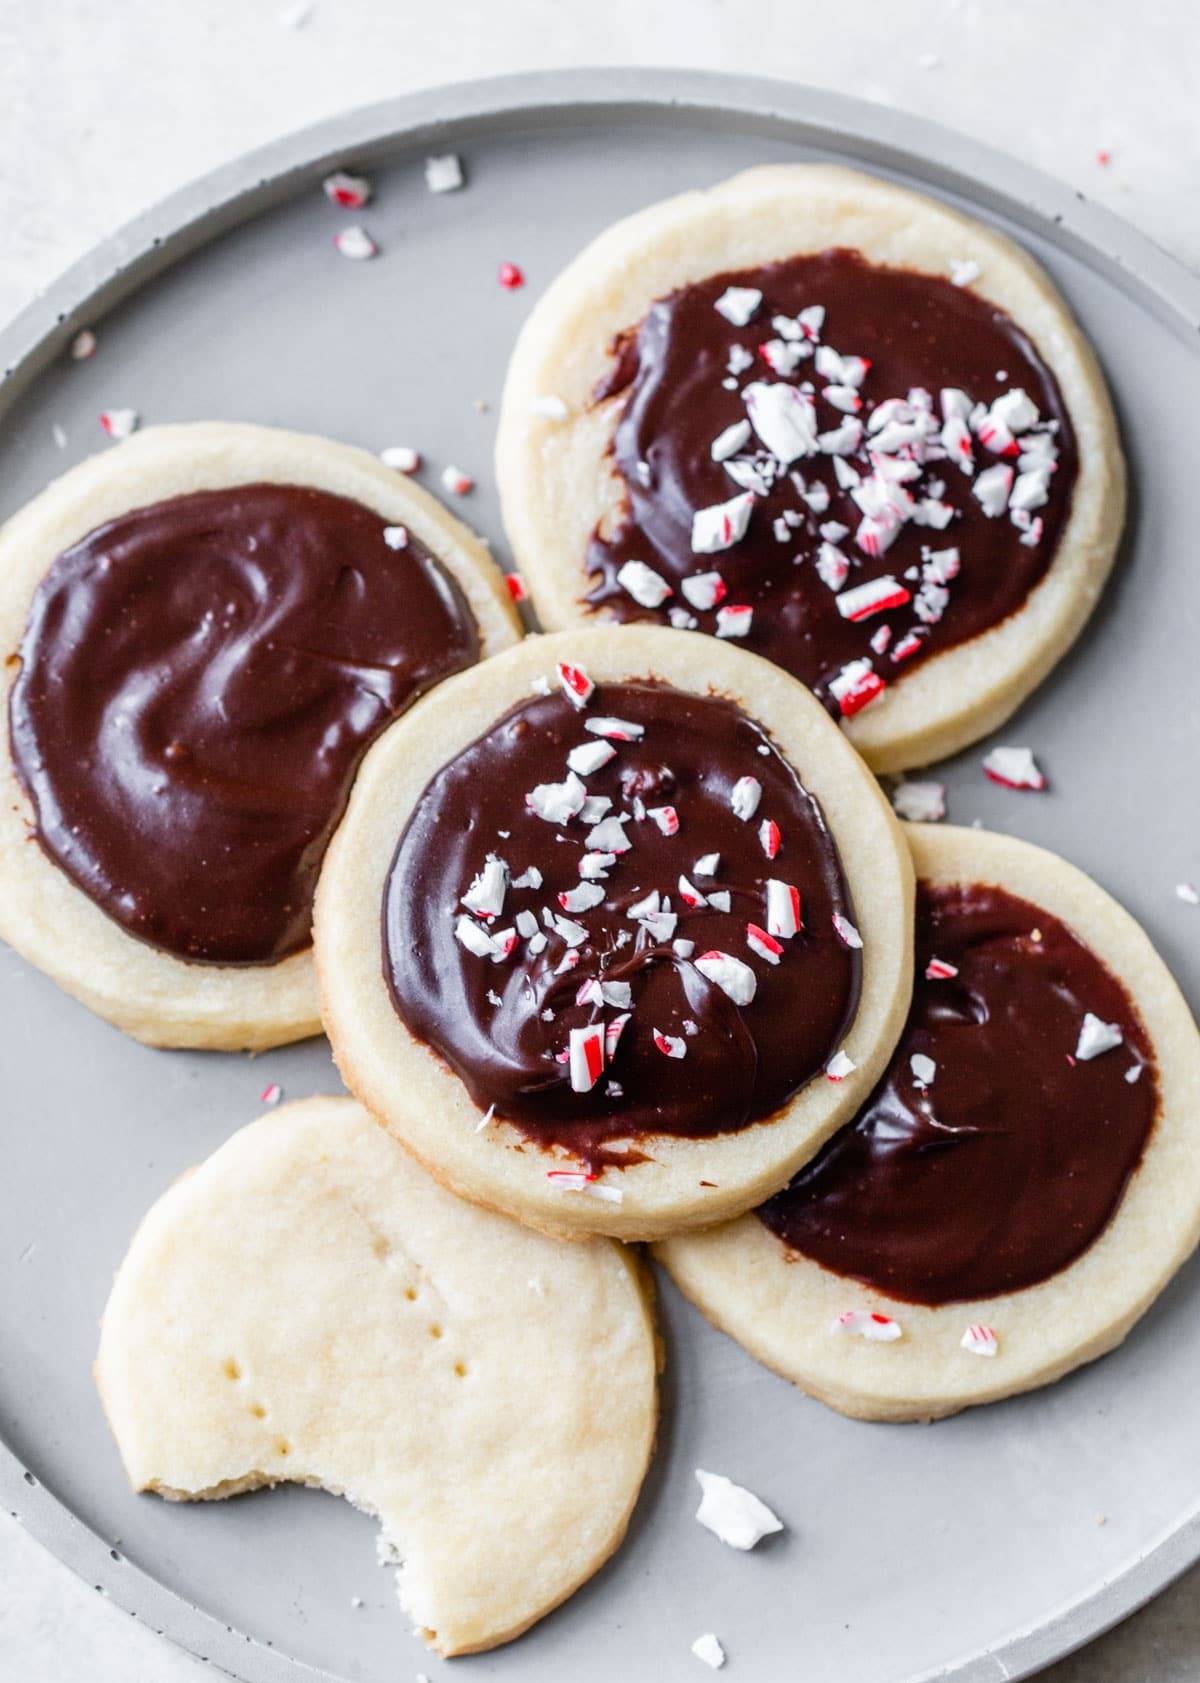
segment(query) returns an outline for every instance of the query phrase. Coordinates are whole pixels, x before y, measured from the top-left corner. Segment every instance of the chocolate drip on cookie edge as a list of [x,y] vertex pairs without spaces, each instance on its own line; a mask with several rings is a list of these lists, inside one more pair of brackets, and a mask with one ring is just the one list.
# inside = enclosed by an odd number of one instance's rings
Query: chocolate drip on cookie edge
[[362,754],[373,738],[426,688],[479,659],[478,631],[459,585],[415,538],[357,502],[310,487],[257,484],[187,494],[132,511],[96,529],[56,559],[34,593],[8,719],[15,770],[35,808],[37,840],[48,857],[129,934],[185,960],[225,964],[271,963],[308,945],[316,876]]
[[627,499],[611,530],[596,534],[587,553],[588,604],[620,620],[655,619],[736,638],[807,683],[834,714],[852,715],[927,658],[980,635],[1019,609],[1051,564],[1068,515],[1078,466],[1074,434],[1056,379],[1020,326],[976,293],[936,276],[872,265],[854,251],[833,250],[699,281],[659,301],[615,347],[615,363],[596,400],[624,395],[611,453]]
[[914,997],[907,1023],[889,1068],[861,1112],[757,1214],[789,1249],[902,1300],[933,1305],[992,1297],[1036,1285],[1073,1263],[1098,1239],[1114,1215],[1148,1141],[1158,1107],[1158,1085],[1150,1042],[1124,986],[1055,916],[996,887],[919,886]]
[[856,1010],[862,968],[837,851],[816,803],[758,725],[728,701],[650,683],[592,686],[575,668],[565,692],[536,697],[511,710],[432,779],[408,821],[386,882],[382,915],[383,971],[395,1008],[408,1027],[453,1066],[479,1107],[515,1124],[531,1143],[563,1150],[589,1166],[635,1161],[653,1135],[704,1137],[730,1132],[775,1113],[828,1062]]

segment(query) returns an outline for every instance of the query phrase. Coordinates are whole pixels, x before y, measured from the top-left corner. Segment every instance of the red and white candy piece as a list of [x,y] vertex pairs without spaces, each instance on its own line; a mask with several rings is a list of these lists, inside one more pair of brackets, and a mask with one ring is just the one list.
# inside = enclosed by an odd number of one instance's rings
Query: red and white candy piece
[[998,1353],[998,1338],[994,1329],[984,1323],[975,1323],[967,1327],[960,1342],[961,1348],[968,1352],[980,1357],[995,1357]]
[[[643,737],[645,728],[642,724],[607,716],[597,716],[585,720],[585,729],[593,734],[616,741],[634,741]],[[591,694],[590,688],[587,693]]]
[[567,757],[568,769],[582,777],[590,776],[616,757],[616,749],[607,740],[597,740],[580,744],[570,751]]
[[605,877],[608,871],[616,861],[616,854],[602,851],[588,851],[581,855],[578,868],[581,878],[590,879]]
[[681,592],[690,605],[700,611],[710,611],[719,604],[727,593],[727,588],[721,574],[715,571],[690,575],[680,582]]
[[670,1036],[655,1028],[652,1033],[655,1046],[661,1053],[669,1058],[677,1060],[685,1057],[687,1051],[686,1042],[680,1037]]
[[845,1311],[834,1320],[831,1329],[834,1333],[854,1335],[868,1341],[885,1342],[894,1342],[902,1337],[902,1328],[898,1322],[886,1314],[855,1309]]
[[469,888],[462,897],[462,903],[477,916],[486,921],[491,921],[501,913],[503,909],[510,870],[505,860],[494,855],[489,855],[482,870],[473,880]]
[[692,518],[691,547],[693,552],[706,554],[722,551],[739,542],[746,532],[755,498],[753,492],[746,492],[723,503],[712,505],[695,511]]
[[610,1019],[604,1027],[605,1051],[607,1059],[611,1063],[622,1034],[630,1018],[630,1013],[626,1011]]
[[856,1064],[843,1049],[839,1049],[830,1059],[827,1064],[825,1073],[830,1081],[836,1083],[842,1081],[857,1068]]
[[353,175],[343,171],[337,171],[325,178],[322,185],[326,197],[332,204],[344,209],[361,209],[370,201],[372,190],[370,181],[364,177]]
[[1121,1045],[1123,1041],[1123,1034],[1119,1025],[1105,1022],[1088,1011],[1084,1017],[1074,1055],[1080,1061],[1089,1061]]
[[360,225],[352,225],[339,231],[334,237],[335,247],[339,254],[352,261],[363,261],[371,259],[377,255],[378,247],[365,228]]
[[1044,791],[1047,785],[1046,778],[1037,765],[1031,750],[1026,747],[1012,747],[1000,746],[991,750],[983,759],[983,768],[989,780],[1008,788],[1019,790]]
[[773,965],[777,965],[780,961],[785,949],[780,941],[757,924],[749,922],[746,927],[747,944],[753,953]]
[[500,262],[497,272],[497,276],[500,286],[507,290],[516,290],[522,288],[526,282],[523,272],[518,265],[510,261]]
[[764,818],[759,828],[759,841],[765,855],[769,860],[775,858],[780,851],[782,840],[780,828],[774,820]]
[[711,982],[718,987],[737,1005],[746,1006],[752,1002],[757,988],[757,979],[752,969],[742,961],[731,955],[717,950],[710,950],[694,960],[696,968]]
[[818,575],[831,591],[836,592],[840,591],[845,583],[850,571],[850,562],[844,553],[833,543],[826,541],[819,546],[814,564]]
[[706,897],[689,879],[686,875],[681,874],[678,879],[677,887],[680,897],[689,909],[698,909],[704,907],[709,903]]
[[851,921],[842,914],[835,912],[832,916],[832,924],[837,935],[843,944],[848,948],[858,950],[862,949],[863,943],[860,933]]
[[447,465],[442,471],[440,477],[443,488],[450,494],[461,496],[469,494],[473,490],[475,482],[472,477],[459,468],[453,465]]
[[651,609],[657,608],[673,594],[673,588],[662,575],[642,561],[633,559],[622,564],[617,573],[617,581],[628,594],[641,606]]
[[733,814],[742,821],[747,822],[753,818],[759,806],[762,794],[762,784],[751,775],[743,775],[734,783],[730,797],[730,804]]
[[647,809],[647,817],[651,819],[663,835],[670,837],[678,833],[680,826],[680,822],[677,810],[674,806],[666,805]]
[[911,592],[891,575],[883,575],[841,593],[837,598],[837,608],[842,617],[856,623],[882,612],[903,606],[911,600]]
[[137,429],[139,422],[138,412],[130,408],[118,408],[102,411],[99,418],[101,427],[107,436],[115,441],[121,441],[127,438]]
[[794,937],[802,927],[801,899],[797,886],[775,879],[769,879],[766,884],[766,928],[771,936],[787,939]]
[[753,616],[753,609],[750,605],[732,604],[718,608],[716,616],[715,636],[720,639],[744,638],[750,633]]
[[271,1082],[265,1087],[260,1095],[260,1102],[271,1107],[276,1105],[282,1100],[282,1086],[277,1082]]
[[568,700],[577,708],[581,709],[586,706],[596,686],[582,667],[566,662],[558,662],[556,669],[559,683]]
[[605,889],[596,882],[582,881],[571,889],[560,892],[557,897],[559,904],[563,911],[573,914],[583,913],[602,903],[606,897]]
[[942,959],[932,957],[927,964],[924,974],[926,979],[931,981],[952,979],[959,974],[958,967]]
[[830,692],[834,697],[844,718],[852,717],[879,699],[886,689],[885,681],[875,672],[871,660],[864,658],[847,663],[829,683]]
[[569,1070],[572,1089],[577,1092],[588,1092],[593,1087],[603,1071],[605,1063],[605,1038],[603,1024],[592,1024],[585,1027],[572,1029],[569,1035]]

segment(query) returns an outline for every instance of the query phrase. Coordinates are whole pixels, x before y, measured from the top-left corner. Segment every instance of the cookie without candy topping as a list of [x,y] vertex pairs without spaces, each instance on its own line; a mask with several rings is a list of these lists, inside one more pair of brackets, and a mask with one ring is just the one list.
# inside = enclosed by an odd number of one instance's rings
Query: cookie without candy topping
[[866,1090],[898,1031],[910,990],[911,865],[902,837],[875,781],[802,685],[736,648],[641,626],[538,638],[448,682],[389,730],[367,756],[321,878],[314,924],[323,1018],[346,1082],[380,1120],[456,1191],[548,1231],[646,1238],[747,1209],[786,1181]]
[[456,1200],[421,1171],[350,1099],[319,1098],[288,1105],[246,1127],[155,1204],[134,1238],[105,1311],[95,1378],[133,1488],[181,1499],[214,1499],[285,1481],[321,1485],[377,1517],[386,1550],[398,1558],[397,1584],[402,1604],[424,1639],[445,1656],[491,1648],[520,1634],[593,1574],[622,1540],[652,1450],[656,1418],[655,1335],[646,1279],[627,1253],[610,1244],[564,1247]]
[[[1004,237],[924,197],[846,169],[791,164],[753,170],[706,193],[689,193],[630,217],[598,237],[552,285],[527,322],[510,365],[497,448],[498,475],[510,537],[543,622],[557,628],[599,616],[697,629],[767,656],[811,685],[878,771],[942,758],[1001,723],[1079,633],[1112,563],[1124,511],[1124,467],[1102,375],[1066,306],[1036,263]],[[554,419],[537,400],[550,391],[561,405]]]
[[756,1213],[709,1232],[670,1240],[657,1253],[679,1286],[717,1325],[803,1389],[848,1414],[883,1419],[930,1418],[1044,1384],[1115,1347],[1189,1254],[1200,1234],[1200,1040],[1187,1005],[1142,930],[1095,883],[1054,855],[1011,838],[974,830],[907,825],[921,882],[913,1009],[885,1075],[860,1111],[786,1189]]

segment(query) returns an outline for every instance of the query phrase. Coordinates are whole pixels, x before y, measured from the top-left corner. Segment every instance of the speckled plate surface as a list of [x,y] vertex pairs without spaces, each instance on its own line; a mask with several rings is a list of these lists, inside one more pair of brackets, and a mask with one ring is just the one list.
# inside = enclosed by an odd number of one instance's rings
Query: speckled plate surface
[[[1047,796],[1019,796],[987,785],[975,750],[945,768],[952,817],[1028,835],[1087,868],[1143,921],[1194,1001],[1200,996],[1200,912],[1175,899],[1174,883],[1200,874],[1196,760],[1200,618],[1189,417],[1200,411],[1200,283],[1140,236],[1063,187],[981,147],[896,112],[781,84],[655,70],[519,77],[421,94],[340,118],[217,171],[105,243],[0,335],[0,513],[8,514],[65,467],[104,444],[97,412],[128,404],[149,421],[233,417],[310,429],[375,448],[404,441],[479,477],[464,511],[504,553],[490,466],[495,405],[514,332],[542,286],[584,241],[621,213],[760,161],[818,158],[860,164],[942,196],[1015,234],[1050,268],[1096,342],[1116,393],[1136,494],[1120,571],[1082,641],[1004,734],[1035,748],[1053,783]],[[1022,1677],[1124,1616],[1200,1555],[1200,1499],[1191,1404],[1200,1378],[1200,1277],[1190,1265],[1117,1354],[1045,1392],[926,1428],[856,1425],[801,1397],[710,1329],[663,1284],[668,1363],[661,1446],[625,1548],[589,1586],[515,1646],[452,1664],[456,1676],[532,1683],[696,1676],[690,1641],[714,1629],[728,1648],[730,1676],[847,1683]],[[129,1493],[89,1378],[98,1318],[132,1227],[161,1188],[253,1115],[268,1080],[293,1097],[338,1086],[323,1042],[252,1059],[146,1051],[92,1017],[6,951],[0,951],[0,1052],[5,1128],[0,1221],[0,1500],[58,1555],[134,1615],[248,1683],[314,1677],[371,1683],[445,1671],[410,1634],[374,1554],[374,1525],[327,1495],[291,1489],[187,1508]],[[750,1556],[733,1555],[694,1523],[696,1465],[727,1473],[766,1497],[789,1527]],[[335,164],[368,169],[376,197],[360,219],[330,209],[318,183]],[[424,190],[422,159],[444,149],[464,155],[469,189],[437,198]],[[362,219],[382,246],[377,262],[350,264],[333,250],[334,231]],[[100,333],[96,358],[72,365],[66,346],[84,324]],[[505,259],[525,269],[527,289],[504,292],[495,273]]]

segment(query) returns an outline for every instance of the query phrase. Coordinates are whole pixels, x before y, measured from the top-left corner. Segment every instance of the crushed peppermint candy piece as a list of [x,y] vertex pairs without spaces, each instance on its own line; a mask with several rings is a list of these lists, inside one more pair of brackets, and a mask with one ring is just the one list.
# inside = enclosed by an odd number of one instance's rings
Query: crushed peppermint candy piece
[[863,943],[860,933],[851,921],[843,915],[835,912],[832,916],[833,927],[840,940],[848,948],[857,950],[862,949]]
[[581,878],[590,879],[605,877],[608,871],[616,862],[617,857],[615,853],[600,851],[588,851],[581,856],[578,867]]
[[972,494],[982,507],[984,514],[993,519],[1005,512],[1014,480],[1013,468],[1005,463],[998,463],[989,467],[977,476],[972,486]]
[[975,1355],[983,1357],[995,1357],[998,1353],[998,1338],[994,1329],[984,1323],[970,1324],[964,1331],[960,1344],[961,1348]]
[[827,1063],[825,1072],[829,1080],[836,1083],[844,1079],[858,1067],[843,1049],[839,1049]]
[[597,716],[585,720],[585,729],[593,734],[616,741],[630,741],[639,740],[644,734],[645,727],[641,724],[627,721],[608,716]]
[[653,1040],[656,1047],[660,1052],[669,1058],[677,1060],[685,1057],[687,1050],[686,1043],[682,1038],[665,1034],[656,1028],[653,1032]]
[[1192,882],[1182,882],[1176,885],[1175,892],[1178,899],[1187,904],[1194,906],[1200,905],[1200,890]]
[[630,1013],[626,1011],[609,1020],[604,1028],[605,1050],[607,1060],[611,1063],[623,1032],[630,1019]]
[[680,874],[677,885],[680,896],[686,906],[690,909],[697,909],[708,905],[709,901],[706,897],[690,880],[686,875]]
[[462,903],[471,911],[486,921],[492,920],[502,912],[506,895],[509,873],[506,861],[494,855],[488,855],[483,869],[473,880],[469,888],[462,897]]
[[713,440],[710,449],[710,457],[714,462],[721,463],[736,455],[750,439],[752,430],[749,421],[743,419],[728,426]]
[[973,259],[953,259],[949,265],[949,273],[952,284],[958,287],[968,287],[982,275],[981,265]]
[[783,1522],[753,1493],[725,1477],[697,1468],[694,1473],[702,1491],[702,1498],[695,1516],[698,1522],[729,1546],[742,1551],[752,1550],[765,1536],[784,1530]]
[[362,225],[352,225],[339,231],[334,237],[335,248],[341,256],[354,261],[364,261],[374,258],[378,252],[378,246]]
[[333,204],[344,209],[361,209],[370,201],[372,190],[370,181],[366,177],[355,176],[343,171],[337,171],[325,178],[322,185],[326,198]]
[[140,418],[137,411],[130,408],[118,408],[102,411],[99,418],[101,427],[107,436],[115,441],[121,441],[129,437],[138,427]]
[[423,464],[420,452],[410,446],[391,446],[380,451],[380,458],[384,465],[407,475],[415,474]]
[[1081,1061],[1089,1061],[1123,1044],[1123,1034],[1119,1025],[1104,1022],[1090,1012],[1084,1015],[1074,1056]]
[[829,682],[828,686],[844,718],[851,718],[879,699],[886,690],[885,682],[875,671],[871,660],[865,658],[849,662]]
[[818,549],[814,564],[819,577],[832,592],[839,592],[845,583],[850,571],[850,562],[844,553],[832,542],[823,541]]
[[538,867],[531,866],[518,876],[512,879],[511,887],[522,889],[526,888],[536,890],[541,888],[543,881],[542,873]]
[[720,1669],[725,1663],[726,1657],[724,1649],[715,1634],[709,1632],[697,1637],[691,1645],[691,1651],[695,1657],[713,1669]]
[[556,824],[565,824],[580,811],[586,798],[586,789],[580,778],[573,772],[569,772],[568,776],[563,782],[538,785],[526,795],[527,807],[545,821]]
[[[88,360],[95,355],[98,342],[95,332],[86,328],[76,334],[70,343],[69,354],[72,361],[77,362]],[[746,427],[747,436],[749,433],[749,423],[743,423]]]
[[715,634],[718,639],[745,638],[750,632],[754,609],[748,605],[740,605],[730,604],[717,609]]
[[848,1310],[839,1315],[832,1324],[831,1330],[836,1333],[857,1335],[867,1341],[894,1342],[902,1337],[901,1325],[891,1317],[882,1313],[859,1310]]
[[800,458],[818,454],[820,450],[815,406],[810,396],[797,387],[781,382],[756,382],[747,386],[743,394],[751,424],[763,445],[776,460],[787,465]]
[[602,903],[606,898],[606,890],[596,882],[582,881],[572,889],[558,893],[558,902],[563,911],[573,914],[585,912]]
[[593,694],[595,685],[583,668],[567,662],[558,662],[556,669],[559,683],[568,700],[577,708],[585,707]]
[[891,800],[894,811],[903,819],[914,822],[938,822],[946,816],[945,785],[931,780],[912,780],[901,782],[892,792]]
[[1037,765],[1031,750],[1024,747],[1010,747],[1000,746],[991,750],[983,759],[983,768],[988,779],[1002,786],[1016,790],[1044,791],[1047,786],[1046,778]]
[[841,616],[854,622],[859,622],[875,614],[903,606],[911,600],[911,592],[891,575],[884,575],[838,594],[837,607]]
[[623,815],[615,815],[602,818],[592,826],[585,839],[586,845],[589,849],[619,855],[629,851],[632,845],[625,832],[624,825],[629,820]]
[[752,969],[742,961],[726,953],[716,950],[710,950],[694,961],[697,969],[711,982],[722,990],[737,1005],[744,1006],[752,1003],[757,987],[757,979]]
[[763,295],[759,289],[739,287],[728,287],[714,303],[714,309],[732,325],[738,327],[746,326],[760,307]]
[[647,816],[657,827],[664,836],[673,836],[679,832],[680,822],[677,810],[674,806],[667,805],[647,809]]
[[715,553],[729,548],[744,538],[755,498],[752,492],[746,492],[723,503],[717,504],[695,511],[692,518],[691,547],[694,553]]
[[464,185],[464,175],[460,159],[457,154],[444,154],[427,158],[424,167],[424,175],[427,189],[432,193],[438,194],[460,190]]
[[719,868],[721,857],[719,853],[709,853],[698,858],[693,867],[693,876],[714,876]]
[[444,489],[452,495],[467,495],[473,490],[475,482],[472,477],[453,465],[447,465],[442,471],[440,478]]
[[408,529],[402,525],[384,526],[383,536],[386,546],[394,551],[399,551],[407,548],[409,540]]
[[712,571],[690,575],[680,581],[680,589],[686,600],[695,608],[701,611],[711,610],[721,602],[727,593],[727,587],[720,573]]
[[760,926],[749,921],[746,926],[747,945],[754,954],[773,965],[778,965],[785,950],[780,941]]
[[771,936],[790,939],[796,935],[803,926],[800,894],[797,886],[775,879],[768,879],[766,886],[766,928]]
[[937,1066],[934,1060],[924,1053],[914,1053],[909,1060],[914,1082],[919,1089],[926,1090],[935,1080]]
[[496,949],[493,937],[474,919],[464,914],[458,918],[455,927],[455,936],[462,945],[475,956],[490,958],[495,956]]
[[932,956],[927,965],[924,973],[926,980],[945,980],[952,979],[959,974],[958,967],[944,960]]
[[260,1102],[271,1107],[277,1105],[282,1099],[283,1090],[279,1082],[270,1082],[263,1090],[260,1095]]
[[603,740],[582,743],[571,750],[567,757],[567,767],[581,777],[590,776],[616,757],[616,750],[609,741]]
[[749,775],[743,775],[734,783],[730,796],[730,807],[735,816],[745,822],[751,820],[757,811],[762,795],[762,786],[759,780]]
[[782,840],[780,829],[778,825],[774,820],[764,819],[759,828],[759,841],[765,855],[768,859],[774,859],[780,851]]
[[505,261],[500,264],[497,272],[497,276],[500,286],[507,290],[516,290],[522,288],[526,282],[523,272],[518,265],[509,261]]
[[658,607],[674,593],[672,587],[662,575],[641,561],[636,559],[624,562],[617,572],[617,581],[622,587],[639,605],[652,609]]
[[605,1062],[605,1038],[603,1024],[592,1024],[582,1028],[571,1029],[569,1036],[569,1072],[572,1089],[577,1092],[588,1092],[593,1087],[603,1071]]

